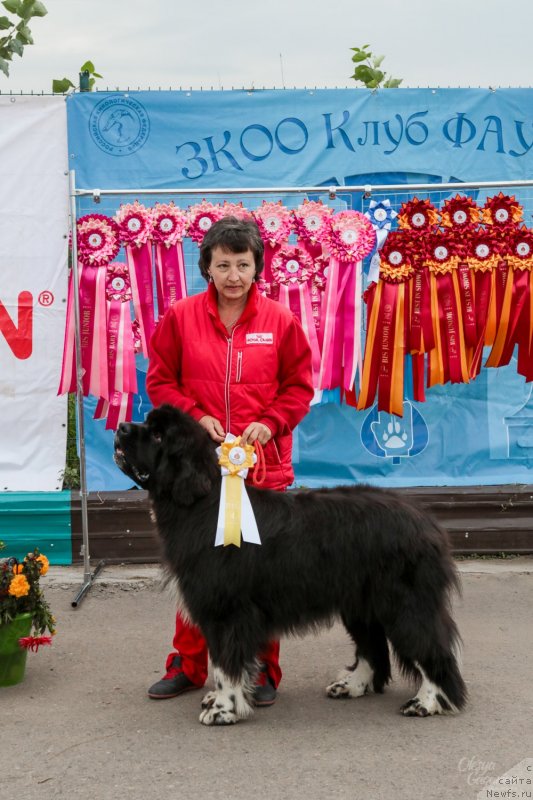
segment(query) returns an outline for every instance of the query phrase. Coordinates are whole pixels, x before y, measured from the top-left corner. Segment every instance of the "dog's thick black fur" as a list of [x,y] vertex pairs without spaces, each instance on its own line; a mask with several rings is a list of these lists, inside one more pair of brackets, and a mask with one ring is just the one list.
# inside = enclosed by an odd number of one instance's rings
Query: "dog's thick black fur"
[[260,533],[262,545],[242,543],[241,548],[214,546],[221,479],[213,442],[198,422],[170,405],[151,411],[145,424],[120,424],[115,441],[115,460],[119,467],[149,492],[168,568],[176,579],[184,612],[204,633],[215,670],[216,689],[205,697],[201,721],[205,724],[229,724],[251,713],[250,692],[256,670],[255,657],[265,643],[284,634],[301,633],[340,617],[356,646],[356,663],[326,689],[329,697],[358,696],[370,691],[381,692],[390,679],[388,639],[404,674],[418,679],[418,694],[402,707],[403,714],[421,716],[456,711],[465,705],[466,690],[455,659],[458,632],[449,612],[449,592],[458,584],[445,533],[428,514],[393,492],[363,485],[289,493],[247,488]]

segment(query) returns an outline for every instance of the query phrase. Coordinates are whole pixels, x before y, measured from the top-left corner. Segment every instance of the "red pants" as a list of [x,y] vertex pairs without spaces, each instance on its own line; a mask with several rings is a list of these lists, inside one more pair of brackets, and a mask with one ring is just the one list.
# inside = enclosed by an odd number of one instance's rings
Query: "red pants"
[[[181,657],[182,669],[187,678],[200,687],[206,682],[208,671],[208,652],[206,642],[198,628],[187,623],[178,612],[176,616],[176,626],[173,645],[177,652],[171,652],[167,658],[166,667],[168,672],[173,659],[178,653]],[[256,656],[266,667],[266,673],[276,689],[281,679],[282,674],[279,664],[279,642],[270,642],[264,650]]]

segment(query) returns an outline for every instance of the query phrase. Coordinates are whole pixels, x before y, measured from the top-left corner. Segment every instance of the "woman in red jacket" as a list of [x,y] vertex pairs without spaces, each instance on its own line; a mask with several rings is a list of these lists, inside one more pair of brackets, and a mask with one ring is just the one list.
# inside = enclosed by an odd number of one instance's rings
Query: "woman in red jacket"
[[[258,441],[264,448],[266,471],[265,488],[283,491],[293,482],[292,455],[292,430],[307,413],[313,396],[310,349],[300,323],[287,308],[261,295],[255,283],[263,268],[263,244],[256,223],[227,217],[213,224],[200,247],[199,268],[208,285],[207,291],[177,302],[167,311],[153,335],[147,379],[147,390],[154,407],[169,402],[193,416],[219,444],[228,432],[241,437],[244,444]],[[207,647],[199,629],[186,622],[178,612],[172,653],[167,658],[165,676],[147,690],[152,699],[166,699],[203,686],[207,677]],[[270,705],[275,702],[277,687],[281,678],[278,642],[270,642],[258,657],[261,667],[254,697],[255,705]]]

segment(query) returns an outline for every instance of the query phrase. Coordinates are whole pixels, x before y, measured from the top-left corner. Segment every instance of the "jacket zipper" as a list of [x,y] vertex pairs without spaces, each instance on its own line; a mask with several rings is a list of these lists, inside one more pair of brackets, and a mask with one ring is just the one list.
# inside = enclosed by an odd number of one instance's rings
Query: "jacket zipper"
[[231,432],[230,403],[230,384],[232,360],[233,342],[233,338],[235,331],[238,326],[236,325],[233,329],[230,337],[227,337],[227,341],[228,345],[226,365],[225,390],[226,425],[225,429],[227,433]]
[[243,352],[238,350],[237,355],[236,378],[236,382],[239,383],[241,379],[242,370]]

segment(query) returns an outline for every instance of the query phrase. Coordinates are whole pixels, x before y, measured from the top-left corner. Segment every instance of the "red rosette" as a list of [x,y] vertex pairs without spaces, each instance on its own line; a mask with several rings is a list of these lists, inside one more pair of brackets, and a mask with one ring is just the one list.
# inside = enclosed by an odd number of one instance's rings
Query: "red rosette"
[[482,210],[482,218],[484,223],[500,230],[507,229],[516,225],[523,219],[523,209],[514,196],[504,195],[501,191],[499,194],[487,200]]
[[129,277],[129,272],[126,264],[116,263],[108,265],[106,272],[106,299],[124,302],[129,302],[132,298],[131,285]]
[[201,203],[189,207],[188,212],[188,236],[198,244],[201,244],[205,235],[215,222],[217,222],[223,216],[221,206],[217,204],[210,203],[204,199]]
[[140,324],[137,319],[133,319],[131,324],[133,336],[133,342],[134,350],[135,354],[140,354],[142,351],[142,338],[140,330]]
[[533,231],[525,226],[521,226],[518,230],[512,233],[508,238],[506,244],[506,256],[508,264],[516,269],[525,270],[523,269],[531,270],[533,266]]
[[432,228],[438,225],[439,219],[438,211],[428,199],[423,200],[415,197],[401,206],[398,212],[397,221],[401,229],[407,229],[419,233],[426,233]]
[[465,254],[467,262],[474,271],[479,271],[484,272],[496,267],[501,257],[502,251],[502,243],[501,238],[496,235],[492,231],[480,229],[468,237],[465,243]]
[[121,240],[124,245],[129,246],[140,247],[151,239],[152,235],[153,225],[152,210],[147,208],[136,200],[133,204],[122,204],[119,208],[115,216],[115,220],[119,227],[120,231]]
[[448,199],[442,206],[440,214],[442,227],[450,228],[455,232],[465,232],[474,228],[479,224],[480,220],[481,210],[473,199],[469,197],[457,194],[454,198]]
[[91,214],[81,217],[77,222],[77,239],[78,259],[83,265],[97,267],[104,266],[111,262],[120,250],[120,232],[118,227],[112,219],[102,214]]
[[443,274],[451,271],[457,269],[460,258],[456,240],[446,233],[439,231],[428,233],[423,242],[423,256],[424,264],[429,268],[430,272],[437,274]]
[[186,212],[179,208],[172,201],[168,204],[158,203],[155,204],[152,211],[152,240],[157,244],[161,244],[168,248],[180,242],[185,238],[187,231],[188,220]]
[[292,213],[289,209],[285,207],[281,201],[275,202],[271,202],[263,201],[261,206],[253,211],[253,216],[258,226],[262,239],[272,247],[276,247],[286,242],[293,229],[293,220]]
[[334,210],[319,201],[311,201],[304,199],[303,203],[293,211],[294,226],[299,238],[306,243],[314,245],[319,244],[325,240],[330,231],[331,219]]
[[340,212],[332,216],[330,220],[330,228],[326,238],[327,250],[341,262],[359,262],[372,251],[376,242],[376,233],[369,219],[361,212],[349,210]]
[[271,267],[274,280],[281,284],[289,287],[309,282],[312,278],[315,269],[313,260],[307,252],[302,248],[295,246],[287,246],[278,251],[272,261]]
[[415,268],[415,263],[413,255],[413,244],[411,240],[400,232],[392,232],[388,236],[380,252],[380,265],[379,278],[389,282],[397,283],[406,281],[413,275]]

